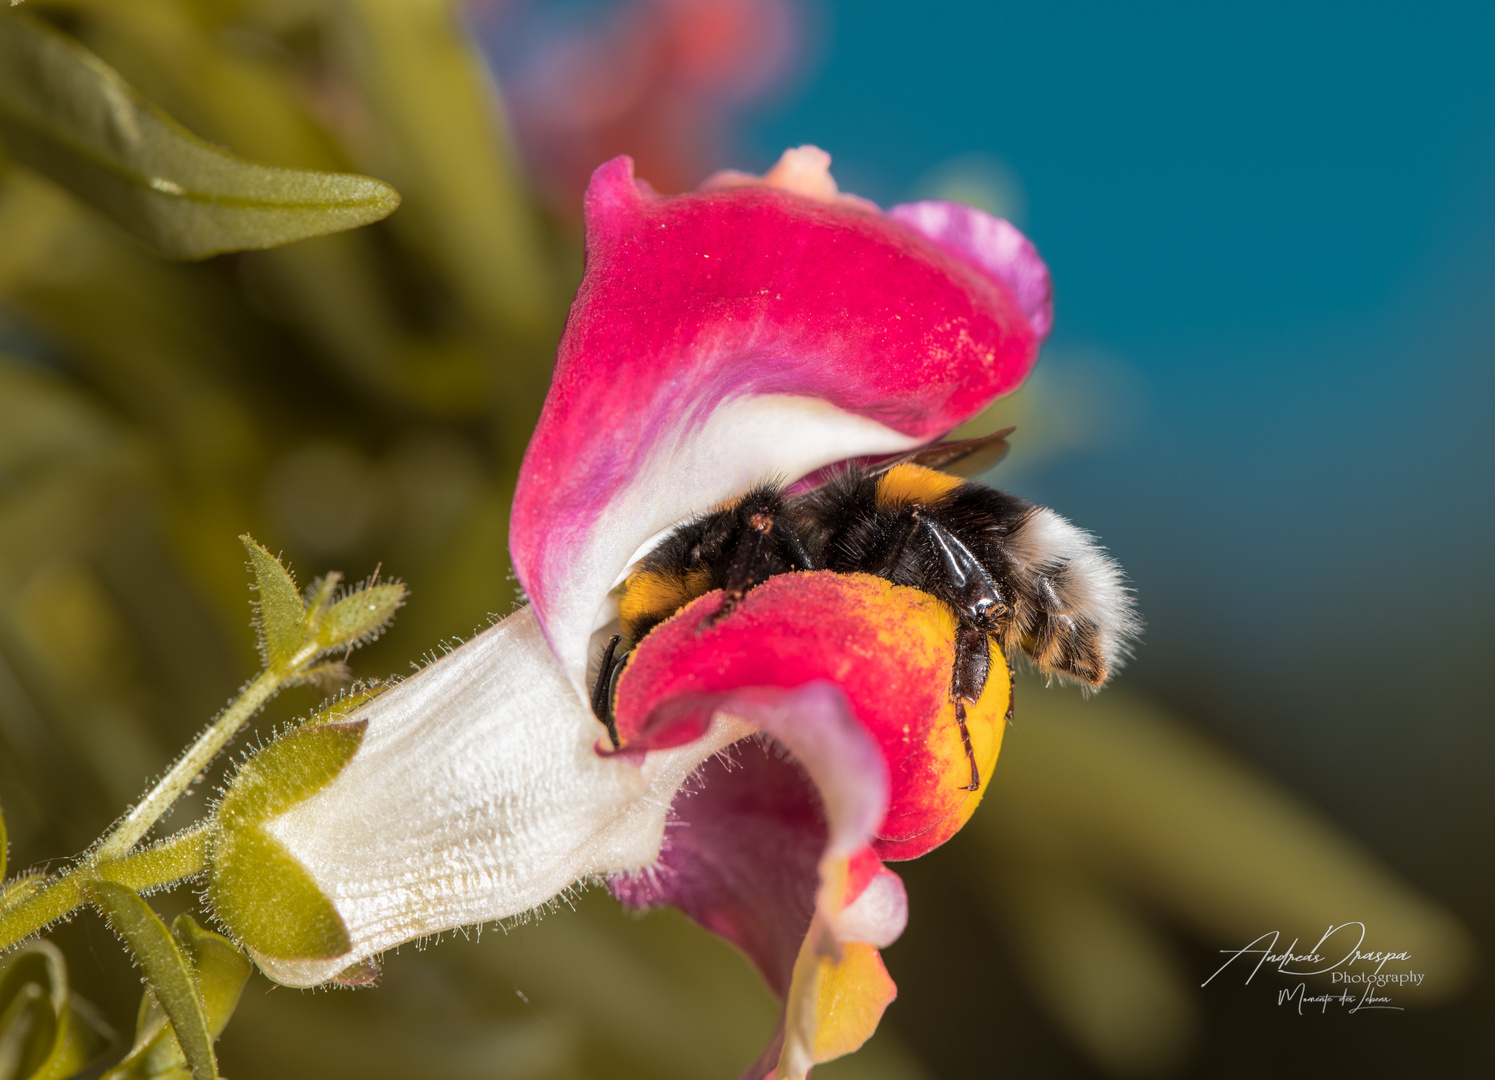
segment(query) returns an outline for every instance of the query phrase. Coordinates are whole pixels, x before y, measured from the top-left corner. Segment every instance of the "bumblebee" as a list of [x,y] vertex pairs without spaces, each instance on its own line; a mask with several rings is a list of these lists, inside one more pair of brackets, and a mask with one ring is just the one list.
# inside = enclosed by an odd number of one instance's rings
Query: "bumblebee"
[[[683,524],[666,537],[623,583],[619,616],[629,640],[637,644],[650,630],[698,597],[716,589],[723,589],[726,598],[711,623],[728,616],[748,590],[777,574],[818,568],[801,539],[802,519],[779,485],[764,483],[723,508]],[[611,707],[616,683],[627,657],[616,652],[623,636],[614,634],[604,648],[591,701],[593,712],[606,726],[615,749],[620,744]]]
[[[956,474],[988,468],[1005,450],[1008,430],[982,439],[943,444],[876,466],[852,466],[811,491],[791,497],[780,484],[762,484],[731,504],[677,527],[624,582],[619,606],[623,630],[632,643],[697,597],[721,588],[727,596],[715,619],[725,618],[750,589],[777,574],[808,570],[871,574],[931,594],[950,608],[958,622],[949,692],[971,770],[970,791],[980,786],[966,722],[966,709],[978,700],[989,676],[991,639],[1009,659],[1022,654],[1040,671],[1089,686],[1103,685],[1126,655],[1140,626],[1120,570],[1092,537],[1052,511]],[[604,650],[591,705],[617,744],[611,706],[616,680],[627,657],[616,652],[623,636],[615,634]]]

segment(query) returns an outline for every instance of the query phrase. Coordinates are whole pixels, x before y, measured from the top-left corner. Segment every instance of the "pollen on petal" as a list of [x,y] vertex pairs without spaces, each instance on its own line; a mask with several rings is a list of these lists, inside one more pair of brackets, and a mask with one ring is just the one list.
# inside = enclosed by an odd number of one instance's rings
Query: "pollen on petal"
[[895,206],[888,211],[888,216],[927,236],[937,244],[1005,284],[1019,302],[1030,325],[1040,341],[1047,337],[1052,326],[1052,282],[1047,268],[1031,242],[1012,224],[973,207],[942,201],[926,201]]

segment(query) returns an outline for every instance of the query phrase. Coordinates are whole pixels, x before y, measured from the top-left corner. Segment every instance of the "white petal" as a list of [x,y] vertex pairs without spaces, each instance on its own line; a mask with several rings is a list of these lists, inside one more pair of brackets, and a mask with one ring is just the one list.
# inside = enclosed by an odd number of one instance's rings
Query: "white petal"
[[906,891],[901,879],[896,873],[882,868],[853,903],[847,906],[836,919],[835,930],[838,940],[845,942],[862,942],[883,948],[895,942],[901,935],[907,924],[908,904]]
[[578,879],[651,865],[658,855],[669,805],[678,787],[703,759],[752,730],[739,721],[719,717],[706,737],[688,746],[648,754],[644,761],[599,757],[593,747],[604,730],[578,697],[553,656],[529,608],[510,616],[349,717],[368,721],[359,752],[330,785],[266,826],[306,868],[342,916],[354,946],[348,954],[331,960],[291,960],[255,955],[266,975],[288,985],[308,986],[327,981],[347,966],[397,944],[459,926],[523,914],[550,900]]

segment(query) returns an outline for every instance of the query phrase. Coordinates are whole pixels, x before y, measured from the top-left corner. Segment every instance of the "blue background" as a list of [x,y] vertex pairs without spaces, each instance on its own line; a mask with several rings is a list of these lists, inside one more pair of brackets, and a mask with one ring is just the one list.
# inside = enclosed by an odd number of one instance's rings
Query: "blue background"
[[1100,533],[1132,574],[1150,630],[1128,679],[1177,704],[1454,901],[1488,893],[1488,867],[1466,845],[1491,837],[1495,802],[1484,788],[1492,747],[1486,652],[1495,641],[1490,409],[1495,338],[1495,5],[975,3],[862,3],[826,5],[813,72],[790,102],[753,123],[749,153],[762,166],[784,146],[810,140],[832,150],[842,185],[888,204],[906,196],[932,164],[974,151],[999,156],[1023,179],[1029,232],[1056,279],[1056,328],[1045,356],[1099,349],[1118,357],[1136,384],[1126,436],[1048,465],[1015,485]]

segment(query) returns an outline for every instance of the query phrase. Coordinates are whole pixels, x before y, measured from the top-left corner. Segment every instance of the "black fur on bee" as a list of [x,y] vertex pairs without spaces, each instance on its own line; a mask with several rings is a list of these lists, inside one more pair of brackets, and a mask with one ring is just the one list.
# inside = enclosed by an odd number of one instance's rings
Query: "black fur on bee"
[[[979,456],[983,468],[1005,449],[1004,432],[980,440],[936,446],[879,466],[850,468],[805,495],[790,499],[779,486],[764,483],[733,503],[680,526],[648,555],[625,583],[620,605],[624,630],[633,642],[698,596],[719,588],[728,595],[713,621],[725,617],[750,589],[777,574],[813,569],[866,573],[931,594],[949,607],[957,620],[950,694],[971,772],[970,791],[980,783],[965,716],[980,697],[990,673],[990,643],[994,638],[1006,657],[1025,656],[1042,672],[1091,686],[1102,686],[1126,656],[1140,627],[1119,568],[1089,535],[1050,510],[943,470],[969,456]],[[592,705],[616,744],[611,697],[623,662],[613,641],[606,649]]]
[[624,628],[630,639],[637,643],[649,630],[697,597],[719,588],[726,591],[724,603],[712,620],[717,621],[730,614],[748,590],[778,574],[818,568],[801,539],[802,523],[779,484],[762,484],[726,506],[681,525],[643,559],[635,572],[626,580],[619,607]]
[[803,506],[807,545],[825,570],[868,573],[930,593],[947,604],[963,624],[994,634],[1007,656],[1026,655],[1042,672],[1094,686],[1102,685],[1125,656],[1138,627],[1119,568],[1089,536],[1052,511],[993,488],[914,465],[903,463],[885,471],[850,470],[805,497]]

